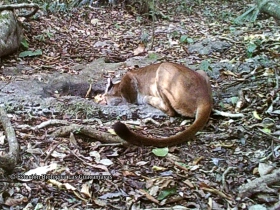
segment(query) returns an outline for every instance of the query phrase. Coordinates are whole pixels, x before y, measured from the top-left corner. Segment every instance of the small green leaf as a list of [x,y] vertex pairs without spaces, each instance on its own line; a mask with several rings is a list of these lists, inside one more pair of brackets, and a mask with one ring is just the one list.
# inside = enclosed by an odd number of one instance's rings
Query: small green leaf
[[200,69],[206,71],[207,71],[211,68],[210,65],[209,61],[207,60],[203,60],[200,65]]
[[223,102],[220,102],[219,105],[220,107],[224,108],[225,106]]
[[21,41],[21,45],[22,45],[24,49],[28,49],[29,47],[29,45],[26,39],[25,38]]
[[231,26],[230,25],[229,29],[231,33],[235,32],[236,30],[236,28]]
[[162,200],[166,198],[167,196],[172,195],[176,193],[176,188],[168,188],[170,189],[165,189],[161,191],[158,197],[158,200]]
[[251,58],[253,56],[253,52],[256,50],[257,46],[255,43],[249,43],[247,46],[246,51],[247,57]]
[[34,36],[34,38],[40,41],[45,41],[45,36],[43,34],[39,34],[41,35]]
[[120,25],[116,23],[115,25],[116,29],[120,29]]
[[233,105],[236,104],[239,99],[238,97],[231,97],[231,101]]
[[180,38],[180,42],[183,43],[187,43],[188,36],[186,35],[182,35]]
[[159,157],[165,157],[168,153],[169,149],[166,147],[164,148],[157,148],[152,150],[153,154],[154,154]]
[[35,56],[42,55],[42,50],[38,49],[40,50],[30,51],[24,51],[19,54],[19,57],[22,57],[20,58],[25,57],[30,57]]
[[271,130],[267,128],[263,128],[262,130],[264,133],[271,134]]
[[150,53],[148,56],[149,59],[156,60],[158,59],[158,55],[155,53]]
[[180,43],[193,43],[194,42],[192,38],[190,38],[186,35],[182,35],[180,38]]
[[195,41],[191,38],[187,38],[187,42],[189,43],[193,43]]
[[247,46],[247,51],[250,53],[254,52],[257,47],[258,46],[254,43],[249,43]]

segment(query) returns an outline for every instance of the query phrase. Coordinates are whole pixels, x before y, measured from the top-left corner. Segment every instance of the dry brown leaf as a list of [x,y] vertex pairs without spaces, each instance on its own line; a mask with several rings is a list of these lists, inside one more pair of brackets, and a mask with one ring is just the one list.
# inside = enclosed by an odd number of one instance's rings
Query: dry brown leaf
[[5,201],[5,205],[11,206],[15,206],[19,205],[28,201],[29,200],[25,197],[19,199],[9,198]]
[[138,55],[144,52],[145,52],[145,46],[142,42],[141,45],[140,43],[136,49],[134,49],[133,53],[134,55]]

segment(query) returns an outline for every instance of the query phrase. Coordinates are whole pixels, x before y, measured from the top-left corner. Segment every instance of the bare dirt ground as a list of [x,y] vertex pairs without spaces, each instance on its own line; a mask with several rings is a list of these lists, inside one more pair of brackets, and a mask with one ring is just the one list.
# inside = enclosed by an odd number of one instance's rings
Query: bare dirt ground
[[[279,209],[279,151],[279,85],[278,81],[280,44],[279,39],[279,28],[272,19],[259,20],[255,23],[234,24],[234,19],[248,9],[247,2],[206,1],[201,3],[190,3],[184,6],[173,3],[159,9],[165,16],[158,16],[155,23],[154,47],[150,49],[152,29],[152,22],[136,14],[129,13],[119,8],[83,8],[67,13],[47,13],[40,12],[37,18],[24,23],[25,38],[29,45],[29,50],[42,50],[43,56],[19,58],[17,53],[2,60],[0,71],[0,88],[1,104],[5,105],[20,144],[20,161],[11,176],[4,174],[1,178],[0,205],[2,209],[53,209],[173,209],[249,209],[254,207],[260,209]],[[152,120],[145,120],[145,115],[128,115],[126,111],[122,110],[113,114],[94,109],[95,99],[57,95],[54,88],[50,91],[54,94],[45,95],[44,87],[50,87],[60,82],[87,82],[98,86],[101,92],[109,76],[119,79],[123,73],[135,66],[142,66],[161,61],[171,61],[185,64],[194,69],[204,69],[211,79],[215,109],[232,115],[224,116],[213,112],[207,126],[194,140],[185,144],[168,148],[168,154],[163,157],[155,155],[152,147],[137,147],[103,142],[98,138],[91,138],[82,134],[81,128],[67,132],[66,136],[54,137],[52,133],[66,125],[89,126],[93,129],[113,136],[111,127],[118,119],[130,123],[136,131],[146,135],[165,136],[172,135],[182,130],[187,122],[182,118],[169,119],[163,115]],[[43,175],[29,180],[17,175],[26,173]],[[7,152],[7,144],[2,142],[4,134],[0,129],[0,149]],[[53,119],[62,120],[53,124],[41,125]],[[140,43],[144,41],[148,43],[145,52]],[[97,65],[95,60],[101,58],[106,61]],[[254,180],[254,187],[246,184]],[[116,107],[110,107],[114,110],[121,110]]]

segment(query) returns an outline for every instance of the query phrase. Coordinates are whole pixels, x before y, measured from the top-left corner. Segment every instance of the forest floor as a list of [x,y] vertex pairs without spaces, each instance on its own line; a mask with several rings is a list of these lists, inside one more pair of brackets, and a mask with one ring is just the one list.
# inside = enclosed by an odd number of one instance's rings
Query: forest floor
[[[22,113],[8,112],[21,148],[20,161],[9,180],[5,175],[1,180],[0,209],[41,209],[176,209],[248,209],[254,207],[261,209],[280,209],[279,187],[280,145],[279,137],[280,133],[279,118],[280,110],[278,77],[280,66],[280,29],[272,18],[258,20],[254,23],[237,24],[234,20],[250,7],[247,1],[204,1],[181,4],[175,2],[156,9],[162,13],[157,15],[154,26],[154,41],[152,46],[153,25],[151,20],[135,13],[130,13],[118,7],[112,8],[108,7],[80,8],[70,12],[52,13],[39,12],[36,18],[24,22],[24,35],[29,50],[42,50],[41,56],[19,58],[19,52],[2,60],[0,74],[2,81],[17,80],[17,75],[10,76],[6,71],[15,70],[26,77],[34,75],[64,73],[76,78],[80,73],[80,69],[72,66],[86,65],[100,58],[105,58],[105,62],[123,62],[130,58],[140,59],[149,58],[158,62],[169,61],[186,64],[192,68],[205,70],[210,77],[213,91],[214,109],[225,112],[223,116],[213,112],[207,125],[202,132],[199,132],[194,140],[185,144],[170,147],[166,150],[155,151],[153,147],[125,146],[105,143],[80,135],[79,130],[64,137],[52,137],[51,134],[63,125],[57,124],[38,127],[42,123],[52,119],[63,120],[59,123],[68,124],[90,125],[95,129],[109,133],[113,132],[109,127],[119,119],[85,119],[83,107],[79,107],[79,112],[71,115],[62,112],[47,116]],[[183,130],[186,120],[179,117],[175,119],[154,119],[144,123],[145,119],[134,119],[134,128],[146,135],[167,136]],[[119,69],[126,70],[135,67],[123,65],[115,71],[100,69],[101,80],[106,81],[108,76],[119,77]],[[28,180],[16,175],[27,173],[32,174],[41,174],[40,180],[35,177]],[[0,147],[4,148],[8,145],[1,142],[4,134],[0,129]],[[255,180],[254,187],[245,184]],[[157,154],[167,152],[163,158]],[[131,123],[132,119],[121,119]],[[61,101],[68,99],[60,96]]]

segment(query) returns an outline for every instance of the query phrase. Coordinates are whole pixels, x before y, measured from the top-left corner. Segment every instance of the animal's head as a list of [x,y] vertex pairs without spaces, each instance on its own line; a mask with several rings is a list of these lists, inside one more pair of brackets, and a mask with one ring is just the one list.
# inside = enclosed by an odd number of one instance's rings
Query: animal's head
[[105,92],[103,96],[104,100],[105,100],[107,105],[116,106],[121,104],[125,102],[120,93],[119,88],[120,82],[113,84],[113,83],[111,79],[112,78],[108,78],[108,82],[106,86]]

